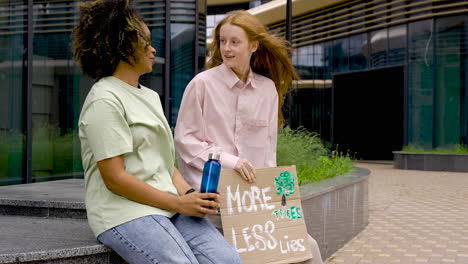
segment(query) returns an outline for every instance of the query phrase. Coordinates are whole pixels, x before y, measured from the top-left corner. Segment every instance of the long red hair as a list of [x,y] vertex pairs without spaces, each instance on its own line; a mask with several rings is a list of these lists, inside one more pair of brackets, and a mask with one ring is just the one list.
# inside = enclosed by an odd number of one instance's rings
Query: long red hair
[[220,29],[223,25],[228,24],[234,25],[240,27],[246,32],[249,42],[258,41],[259,44],[257,49],[252,55],[250,63],[253,72],[257,73],[272,79],[275,84],[278,93],[279,101],[278,121],[280,126],[284,123],[281,108],[283,104],[283,97],[288,93],[291,81],[299,79],[294,67],[289,59],[288,52],[290,49],[286,40],[278,38],[273,35],[268,33],[264,25],[253,15],[243,10],[228,12],[225,18],[220,21],[214,30],[213,41],[210,47],[211,56],[206,67],[211,68],[222,64],[222,58],[220,50]]

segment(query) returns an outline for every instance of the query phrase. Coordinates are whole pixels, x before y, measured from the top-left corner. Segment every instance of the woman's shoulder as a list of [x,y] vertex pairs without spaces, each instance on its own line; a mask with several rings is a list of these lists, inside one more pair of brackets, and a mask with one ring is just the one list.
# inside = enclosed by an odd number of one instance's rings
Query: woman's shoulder
[[92,87],[87,97],[92,101],[98,100],[105,99],[111,100],[116,98],[116,90],[111,83],[108,78],[103,78],[99,80],[92,86]]
[[[86,108],[94,104],[99,102],[109,104],[116,106],[121,107],[128,101],[132,93],[128,92],[126,88],[121,86],[122,84],[113,80],[113,77],[104,77],[97,81],[91,88],[85,100],[83,107]],[[135,87],[131,89],[136,89]],[[149,93],[144,93],[147,95]]]
[[210,80],[214,78],[217,79],[220,77],[220,66],[215,66],[217,67],[210,68],[203,71],[197,74],[194,78],[194,79],[203,81],[208,80]]
[[276,87],[273,80],[268,77],[265,76],[254,72],[254,74],[253,81],[255,86],[255,84],[258,86],[267,87],[276,90]]
[[213,82],[216,82],[221,79],[218,71],[216,68],[218,67],[214,67],[203,71],[197,74],[190,82],[187,88],[192,87],[196,89],[205,89],[210,87]]

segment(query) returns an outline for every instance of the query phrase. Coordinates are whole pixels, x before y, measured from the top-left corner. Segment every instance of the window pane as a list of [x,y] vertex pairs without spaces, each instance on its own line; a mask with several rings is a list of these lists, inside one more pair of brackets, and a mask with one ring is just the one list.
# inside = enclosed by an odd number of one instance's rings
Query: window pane
[[170,120],[168,120],[172,126],[175,126],[179,108],[186,85],[190,82],[194,75],[195,45],[195,26],[191,24],[172,23],[171,26],[171,97],[171,113]]
[[[82,169],[80,151],[80,145],[77,130],[77,125],[80,109],[80,87],[79,83],[81,78],[73,75],[74,72],[78,73],[69,48],[70,38],[69,33],[35,33],[34,38],[32,88],[32,123],[33,127],[32,144],[32,173],[33,181],[39,181],[78,177],[82,177]],[[91,84],[82,90],[89,90]]]
[[437,98],[435,115],[436,128],[435,146],[442,146],[452,144],[459,144],[462,140],[462,131],[466,138],[466,131],[463,129],[466,125],[466,113],[463,109],[461,104],[463,101],[462,94],[466,94],[465,90],[466,88],[466,52],[465,48],[467,37],[465,17],[460,16],[449,17],[436,20],[436,68],[437,66],[436,77],[437,83],[436,90]]
[[365,54],[367,54],[367,35],[365,34],[361,34],[359,35],[352,36],[348,39],[350,39],[350,47],[349,54],[350,66],[350,70],[358,70],[367,68],[367,59]]
[[311,79],[313,75],[312,68],[312,63],[313,63],[312,59],[313,55],[310,50],[308,45],[297,49],[296,50],[296,57],[297,61],[295,62],[295,66],[298,73],[301,79]]
[[408,36],[409,40],[408,54],[409,58],[408,69],[408,143],[424,147],[432,147],[433,133],[433,102],[434,98],[433,91],[433,36],[431,20],[427,20],[409,24],[409,29]]
[[349,41],[348,37],[343,39],[336,40],[334,41],[333,54],[333,71],[335,72],[339,72],[348,71],[349,69]]
[[21,183],[24,142],[23,127],[23,70],[22,66],[24,43],[23,26],[23,16],[27,11],[26,6],[18,6],[13,4],[7,5],[0,8],[0,27],[6,27],[0,33],[0,81],[1,85],[0,92],[0,185]]
[[[81,84],[80,73],[71,54],[70,45],[71,41],[70,33],[76,22],[73,13],[78,12],[76,4],[72,2],[43,2],[35,3],[32,11],[35,28],[33,38],[32,81],[32,181],[42,181],[78,177],[83,177],[80,150],[80,146],[77,129],[77,123],[80,111],[81,101],[91,86],[90,81]],[[80,89],[80,85],[86,85],[84,89]]]
[[406,25],[389,28],[389,47],[387,59],[387,64],[389,65],[402,64],[406,63],[406,48],[407,34]]
[[324,79],[329,80],[331,79],[331,76],[334,69],[333,68],[333,42],[331,41],[329,42],[325,42],[324,45]]
[[371,53],[371,63],[372,67],[374,67],[385,66],[387,61],[388,39],[388,33],[387,29],[385,29],[376,31],[370,33]]
[[324,49],[322,44],[316,44],[312,46],[313,56],[313,61],[314,71],[313,75],[315,80],[323,80],[324,78]]

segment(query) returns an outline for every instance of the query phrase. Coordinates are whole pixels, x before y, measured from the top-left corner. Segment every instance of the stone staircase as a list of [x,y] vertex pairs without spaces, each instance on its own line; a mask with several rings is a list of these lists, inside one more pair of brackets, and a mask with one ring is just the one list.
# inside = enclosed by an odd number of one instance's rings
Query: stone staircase
[[0,264],[9,263],[20,263],[37,264],[41,263],[66,264],[121,264],[126,263],[117,254],[97,241],[89,227],[86,218],[86,212],[83,197],[84,184],[82,179],[64,180],[18,185],[4,186],[0,187]]

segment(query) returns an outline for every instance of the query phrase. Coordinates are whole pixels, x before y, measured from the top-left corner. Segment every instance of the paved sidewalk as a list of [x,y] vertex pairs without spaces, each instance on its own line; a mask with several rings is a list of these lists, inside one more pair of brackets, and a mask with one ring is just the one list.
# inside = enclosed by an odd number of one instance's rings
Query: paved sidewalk
[[406,170],[396,170],[389,164],[379,164],[359,163],[358,166],[370,169],[371,173],[369,177],[369,224],[364,230],[328,259],[326,264],[359,264],[363,263],[382,264],[392,263],[413,264],[427,263],[434,264],[445,263],[468,264],[468,173],[441,172]]

